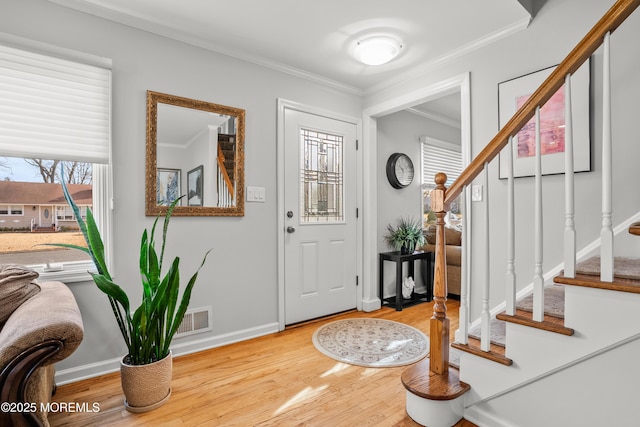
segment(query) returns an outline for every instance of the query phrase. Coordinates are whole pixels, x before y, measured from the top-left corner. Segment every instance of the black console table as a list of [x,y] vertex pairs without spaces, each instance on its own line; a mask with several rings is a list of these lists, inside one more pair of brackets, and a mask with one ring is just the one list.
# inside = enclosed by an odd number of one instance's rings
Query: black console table
[[[433,252],[428,252],[418,251],[404,255],[398,251],[394,252],[379,253],[379,295],[382,306],[386,305],[393,306],[399,311],[406,307],[425,301],[431,301],[433,298]],[[402,293],[403,266],[404,262],[408,262],[408,275],[415,279],[415,260],[422,260],[426,265],[426,269],[422,275],[423,283],[426,289],[426,293],[417,293],[414,291],[410,299],[404,299]],[[395,297],[383,298],[384,261],[391,261],[396,263],[396,293]]]

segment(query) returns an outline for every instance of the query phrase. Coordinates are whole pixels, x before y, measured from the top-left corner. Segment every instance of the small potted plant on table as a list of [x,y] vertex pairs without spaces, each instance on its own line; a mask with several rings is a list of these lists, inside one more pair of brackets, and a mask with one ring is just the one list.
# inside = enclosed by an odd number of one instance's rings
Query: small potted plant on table
[[388,245],[396,250],[399,250],[403,254],[409,254],[414,252],[416,247],[423,245],[425,241],[422,224],[419,219],[401,217],[397,220],[395,225],[391,224],[387,225],[387,231],[384,238]]

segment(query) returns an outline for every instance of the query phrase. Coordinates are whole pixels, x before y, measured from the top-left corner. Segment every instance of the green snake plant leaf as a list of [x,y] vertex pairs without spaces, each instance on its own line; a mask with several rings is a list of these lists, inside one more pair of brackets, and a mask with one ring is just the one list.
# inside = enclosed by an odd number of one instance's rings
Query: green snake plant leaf
[[[181,196],[173,201],[171,205],[168,208],[165,215],[163,223],[162,244],[159,261],[160,268],[162,267],[164,256],[166,243],[166,239],[168,230],[169,222],[171,218],[173,212],[176,206],[184,196]],[[155,230],[155,223],[154,228]]]
[[147,234],[147,230],[145,230],[141,239],[140,258],[140,273],[143,286],[144,301],[150,301],[157,288],[161,272],[158,268],[155,250],[151,243]]
[[128,297],[123,289],[118,285],[104,275],[100,274],[91,273],[92,278],[100,290],[107,295],[115,300],[123,307],[128,318],[130,318],[130,305]]
[[[65,199],[73,211],[79,227],[82,233],[87,244],[89,243],[89,238],[88,238],[86,225],[82,219],[82,216],[78,207],[75,203],[66,185],[66,183],[63,179],[61,179],[63,192]],[[63,171],[62,178],[64,178],[64,169]],[[64,168],[64,166],[61,167]]]
[[180,281],[179,266],[180,258],[176,257],[173,262],[167,273],[166,290],[163,292],[166,297],[165,303],[166,305],[166,317],[169,325],[173,318],[178,298]]
[[155,320],[160,334],[158,341],[158,347],[159,357],[162,358],[168,354],[168,348],[166,345],[167,336],[166,331],[172,320],[180,285],[179,264],[179,259],[177,256],[158,288],[158,291],[153,301],[152,310],[157,316]]
[[[65,199],[73,211],[77,222],[88,248],[82,250],[90,254],[93,262],[99,273],[110,277],[104,261],[104,250],[97,227],[89,209],[87,209],[87,218],[91,217],[92,222],[91,224],[92,228],[90,230],[83,219],[79,208],[74,201],[69,191],[65,181],[62,178],[62,188]],[[99,243],[95,249],[92,246],[92,240],[96,241],[96,235]]]
[[200,265],[189,281],[184,291],[177,313],[172,320],[170,325],[168,325],[169,331],[165,341],[166,348],[164,352],[168,353],[170,344],[181,323],[190,301],[192,290],[195,284],[198,275],[201,269],[204,265],[211,250],[206,252]]
[[87,232],[86,237],[88,240],[88,245],[98,272],[110,279],[111,279],[106,263],[104,249],[104,245],[94,217],[91,210],[87,208],[86,221],[86,230]]
[[74,249],[84,252],[90,255],[92,255],[90,251],[87,247],[75,245],[74,244],[56,243],[45,243],[41,245],[48,246],[53,246]]

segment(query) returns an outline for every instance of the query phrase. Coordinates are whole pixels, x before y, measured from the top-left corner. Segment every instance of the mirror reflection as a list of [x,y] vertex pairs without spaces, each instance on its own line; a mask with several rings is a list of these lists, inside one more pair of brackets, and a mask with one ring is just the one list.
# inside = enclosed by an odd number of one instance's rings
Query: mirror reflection
[[184,195],[174,211],[174,215],[225,215],[238,216],[243,215],[244,152],[243,148],[244,132],[244,110],[211,103],[173,96],[150,91],[147,95],[147,165],[146,214],[154,216],[162,212],[177,198]]

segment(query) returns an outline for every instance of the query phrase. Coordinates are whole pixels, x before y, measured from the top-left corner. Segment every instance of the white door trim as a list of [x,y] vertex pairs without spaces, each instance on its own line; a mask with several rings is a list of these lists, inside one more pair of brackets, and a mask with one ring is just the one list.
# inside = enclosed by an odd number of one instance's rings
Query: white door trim
[[[373,106],[363,111],[363,141],[361,148],[363,159],[363,209],[366,214],[363,218],[363,243],[362,260],[363,272],[362,289],[363,295],[362,310],[367,311],[377,310],[382,306],[378,294],[377,213],[377,118],[386,115],[396,112],[459,90],[461,95],[461,142],[463,166],[468,165],[471,159],[471,139],[470,74],[467,72],[454,77],[408,93]],[[462,273],[463,284],[469,284],[469,270],[468,262],[471,245],[470,234],[471,203],[465,203],[465,216],[469,217],[465,234]]]
[[[284,99],[277,99],[277,106],[277,271],[278,293],[278,324],[281,331],[285,329],[285,287],[284,276],[285,270],[284,257],[285,203],[284,196],[284,159],[285,139],[284,115],[285,109],[289,109],[337,120],[356,125],[356,132],[357,138],[360,143],[360,149],[356,151],[357,165],[357,205],[360,210],[359,218],[362,218],[363,195],[362,191],[363,187],[362,128],[362,123],[361,119],[337,113],[331,111]],[[363,301],[363,267],[362,263],[363,257],[363,221],[357,221],[357,274],[360,279],[360,285],[357,294],[357,309],[362,311]]]

